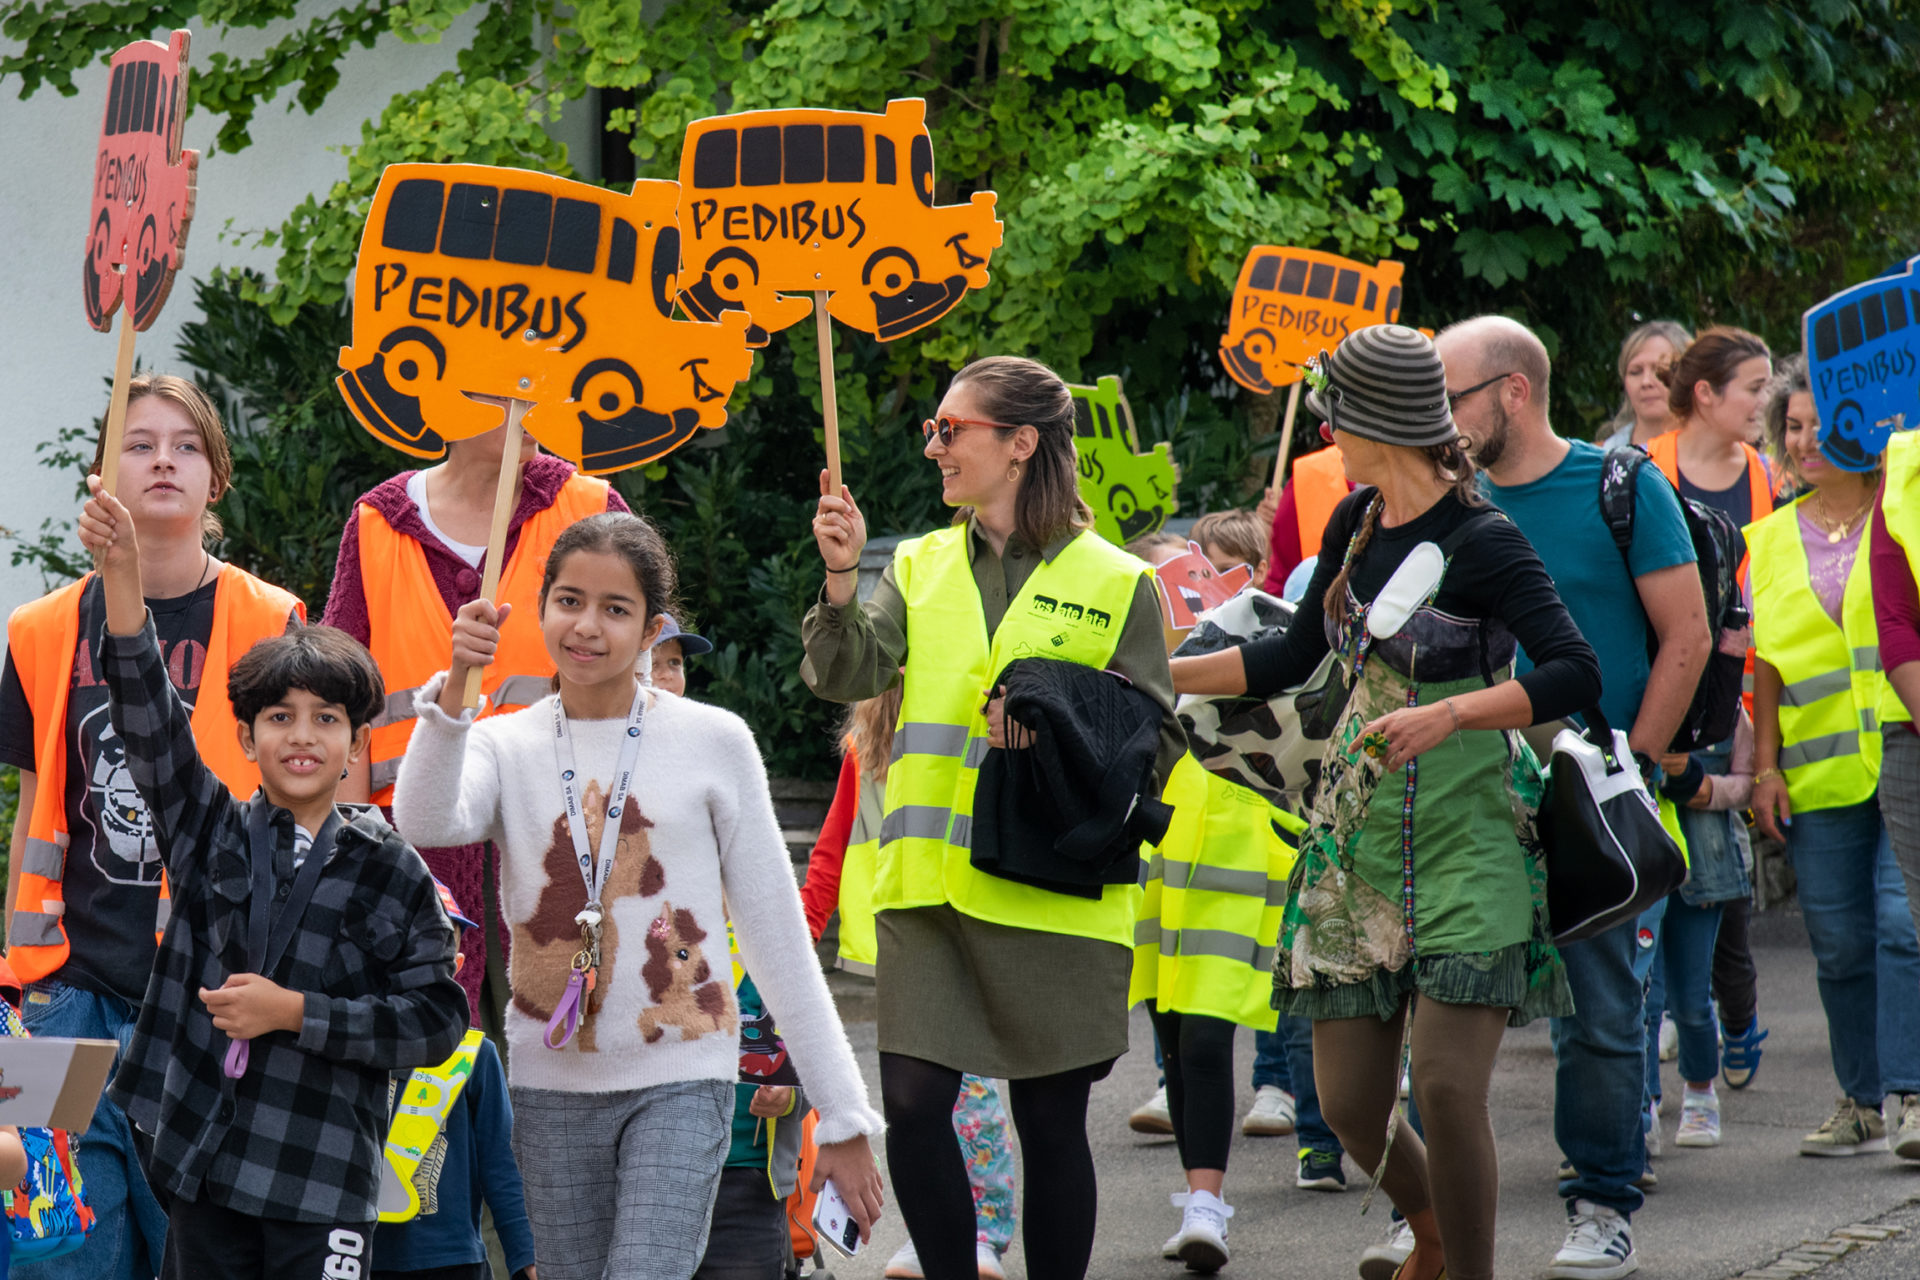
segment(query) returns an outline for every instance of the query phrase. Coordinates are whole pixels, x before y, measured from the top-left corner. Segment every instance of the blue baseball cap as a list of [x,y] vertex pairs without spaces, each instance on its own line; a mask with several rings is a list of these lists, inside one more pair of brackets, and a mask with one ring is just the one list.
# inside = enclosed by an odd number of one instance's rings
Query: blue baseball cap
[[654,643],[654,647],[671,640],[677,640],[681,643],[683,656],[688,657],[711,653],[714,647],[711,641],[700,635],[682,630],[673,615],[665,614],[665,622],[660,634]]

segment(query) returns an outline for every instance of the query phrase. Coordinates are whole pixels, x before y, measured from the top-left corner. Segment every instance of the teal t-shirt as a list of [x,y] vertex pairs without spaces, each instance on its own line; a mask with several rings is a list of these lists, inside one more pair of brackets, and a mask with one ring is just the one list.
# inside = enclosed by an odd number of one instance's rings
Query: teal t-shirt
[[[1598,656],[1604,680],[1600,707],[1614,728],[1630,733],[1649,679],[1648,624],[1633,578],[1697,560],[1676,492],[1656,466],[1645,464],[1638,475],[1630,573],[1601,513],[1599,497],[1605,451],[1590,442],[1571,441],[1568,455],[1550,473],[1528,484],[1501,486],[1481,477],[1487,497],[1513,520],[1537,551],[1572,618]],[[1519,658],[1521,671],[1532,665],[1523,651]]]

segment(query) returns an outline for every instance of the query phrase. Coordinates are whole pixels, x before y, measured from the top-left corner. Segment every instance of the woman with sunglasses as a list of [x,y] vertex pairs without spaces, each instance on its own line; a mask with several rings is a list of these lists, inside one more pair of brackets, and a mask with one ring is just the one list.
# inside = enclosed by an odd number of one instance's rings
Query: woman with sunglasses
[[[1535,816],[1542,792],[1539,763],[1516,731],[1594,705],[1601,671],[1525,536],[1478,495],[1475,470],[1453,421],[1444,368],[1430,340],[1408,327],[1378,326],[1358,330],[1310,372],[1307,405],[1330,425],[1358,488],[1333,513],[1311,584],[1286,634],[1171,664],[1179,693],[1271,695],[1303,682],[1332,649],[1352,690],[1323,758],[1316,794],[1291,880],[1275,969],[1275,1005],[1285,1014],[1312,1019],[1315,1074],[1323,1114],[1349,1152],[1377,1177],[1412,1229],[1416,1245],[1396,1274],[1402,1280],[1485,1280],[1492,1275],[1498,1172],[1486,1091],[1504,1027],[1572,1011],[1565,972],[1549,938]],[[1393,1116],[1404,1045],[1410,1039],[1413,1090],[1427,1139]],[[1512,679],[1517,646],[1535,665]]]
[[820,697],[845,703],[876,696],[900,680],[904,699],[887,782],[873,897],[876,912],[879,1046],[891,1173],[901,1210],[928,1280],[975,1280],[974,1204],[951,1120],[963,1073],[1006,1079],[1025,1164],[1024,1233],[1027,1274],[1072,1280],[1086,1273],[1095,1228],[1096,1178],[1084,1124],[1090,1090],[1127,1048],[1127,1012],[1137,888],[1111,885],[1092,898],[1060,893],[977,872],[968,860],[973,788],[985,748],[1006,746],[1002,707],[992,683],[1008,661],[1037,653],[1116,672],[1161,706],[1156,778],[1161,783],[1187,744],[1175,717],[1157,597],[1146,566],[1100,538],[1078,490],[1072,399],[1058,375],[1031,360],[993,356],[961,369],[925,430],[925,456],[940,470],[943,501],[958,509],[953,526],[901,544],[867,602],[856,598],[856,574],[868,530],[849,489],[830,494],[825,471],[813,530],[828,573],[822,598],[803,621],[803,678]]

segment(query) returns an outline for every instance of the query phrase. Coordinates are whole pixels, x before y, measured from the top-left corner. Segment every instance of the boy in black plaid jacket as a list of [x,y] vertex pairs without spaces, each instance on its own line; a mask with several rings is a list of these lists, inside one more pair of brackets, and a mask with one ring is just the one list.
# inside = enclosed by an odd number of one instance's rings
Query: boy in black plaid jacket
[[243,746],[261,768],[261,791],[237,802],[195,751],[189,713],[167,678],[144,607],[131,518],[91,477],[92,496],[79,519],[82,541],[101,560],[107,625],[100,649],[112,716],[171,878],[172,912],[132,1039],[109,1091],[140,1132],[154,1189],[172,1206],[162,1275],[182,1280],[229,1276],[355,1280],[369,1273],[390,1071],[437,1064],[449,1057],[470,1021],[467,1000],[454,978],[455,935],[423,860],[372,808],[335,809],[334,796],[348,763],[367,748],[370,719],[384,702],[381,676],[365,650],[343,633],[319,626],[258,643],[233,666],[228,685]]

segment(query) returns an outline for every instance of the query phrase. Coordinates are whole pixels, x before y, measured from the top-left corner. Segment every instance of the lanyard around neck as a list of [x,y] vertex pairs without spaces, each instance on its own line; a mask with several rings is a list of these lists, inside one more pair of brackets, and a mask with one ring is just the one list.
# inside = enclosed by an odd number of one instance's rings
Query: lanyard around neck
[[640,744],[646,695],[644,687],[637,687],[626,724],[596,858],[590,844],[580,779],[567,716],[559,696],[553,698],[552,709],[556,763],[577,865],[585,886],[587,902],[575,920],[596,936],[605,913],[600,896],[609,879],[617,850],[621,816],[630,792]]
[[[337,811],[330,814],[310,845],[306,856],[285,888],[287,896],[276,911],[275,841],[271,826],[274,809],[262,795],[255,798],[247,823],[250,866],[250,890],[246,950],[247,971],[270,979],[281,962],[311,900],[342,823]],[[250,1058],[249,1041],[238,1040],[230,1042],[222,1070],[230,1078],[237,1079],[244,1075]]]

